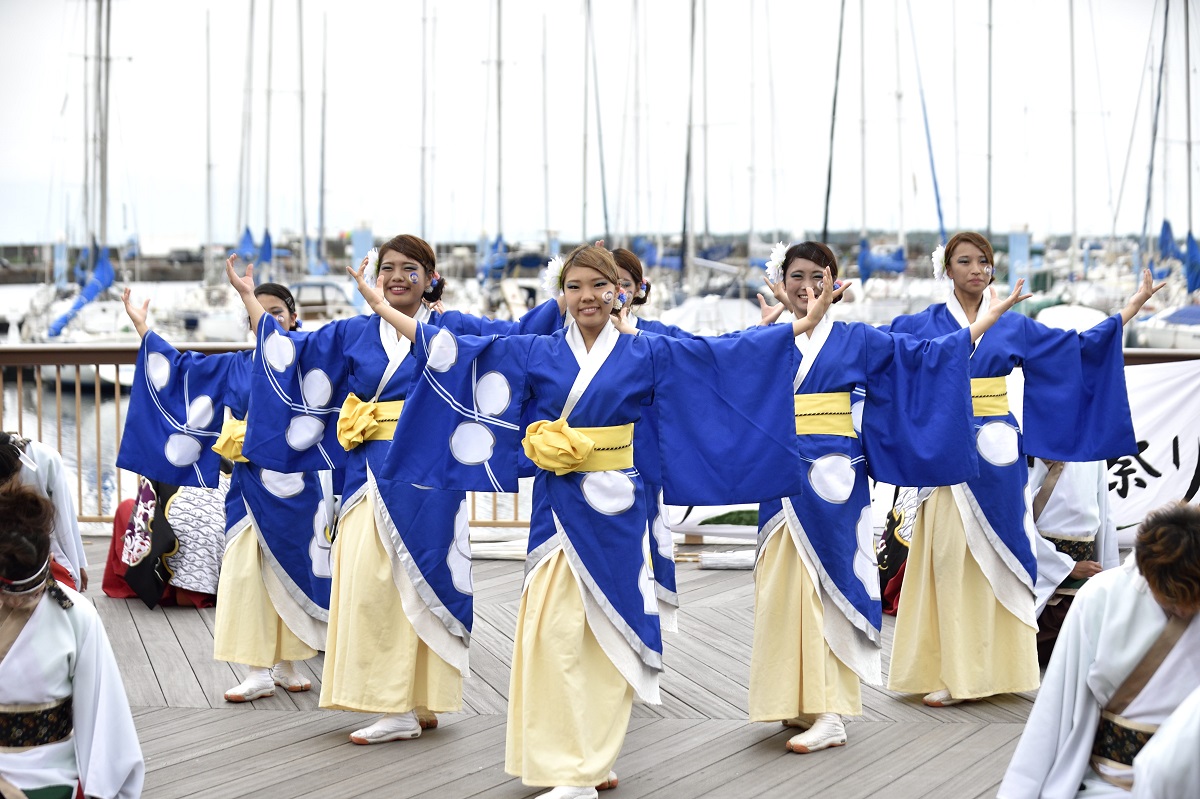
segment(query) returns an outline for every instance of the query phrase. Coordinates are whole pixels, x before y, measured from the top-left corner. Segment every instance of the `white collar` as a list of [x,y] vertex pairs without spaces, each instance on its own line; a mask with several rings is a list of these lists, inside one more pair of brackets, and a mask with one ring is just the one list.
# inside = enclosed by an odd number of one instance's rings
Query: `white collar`
[[[405,357],[409,354],[411,343],[407,337],[400,335],[396,329],[382,315],[379,319],[379,331],[381,343],[389,363],[385,369],[372,401],[376,401],[383,391]],[[422,304],[413,318],[418,322],[425,323],[429,320],[431,313],[428,307]]]
[[563,408],[560,418],[567,419],[570,414],[613,349],[620,338],[620,334],[610,318],[595,340],[590,351],[586,347],[577,323],[568,327],[565,338],[579,366],[579,371],[573,383]]
[[[948,310],[960,325],[960,327],[969,327],[970,323],[967,318],[965,311],[951,285],[949,296],[946,303]],[[982,296],[976,314],[976,319],[980,313],[986,313],[990,308],[990,291],[985,291]]]
[[793,390],[798,390],[810,372],[815,360],[823,348],[831,332],[833,321],[829,316],[824,315],[813,330],[806,334],[795,337],[795,345],[799,351],[801,357],[794,383]]

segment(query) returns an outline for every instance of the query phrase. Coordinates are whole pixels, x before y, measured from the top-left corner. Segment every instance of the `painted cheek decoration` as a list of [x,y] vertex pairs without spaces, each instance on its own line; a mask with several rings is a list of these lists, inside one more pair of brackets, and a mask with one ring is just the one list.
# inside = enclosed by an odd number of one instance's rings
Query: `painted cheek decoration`
[[607,304],[611,303],[615,294],[611,291],[606,291],[602,296],[603,301]]
[[409,274],[410,281],[414,284],[418,283],[419,278],[417,274],[414,272]]

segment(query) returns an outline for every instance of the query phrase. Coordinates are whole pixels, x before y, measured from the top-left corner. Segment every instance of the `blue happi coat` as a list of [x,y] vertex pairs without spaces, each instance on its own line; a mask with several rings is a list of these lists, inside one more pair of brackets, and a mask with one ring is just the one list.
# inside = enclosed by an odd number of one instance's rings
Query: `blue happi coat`
[[[143,337],[117,466],[165,483],[214,488],[219,478],[220,456],[212,451],[227,411],[236,419],[248,418],[254,351],[211,355],[178,351],[151,330]],[[263,557],[297,605],[313,618],[324,623],[328,618],[330,586],[329,549],[335,499],[329,479],[316,472],[277,471],[252,461],[248,463],[235,462],[226,499],[226,541],[252,528],[256,532]],[[305,641],[315,648],[323,648],[324,641]]]
[[[989,542],[1010,572],[1032,592],[1036,579],[1036,559],[1033,543],[1036,533],[1027,496],[1028,469],[1025,455],[1068,461],[1093,461],[1134,453],[1136,446],[1124,377],[1121,318],[1116,315],[1082,333],[1050,328],[1024,316],[1010,313],[1002,316],[978,341],[970,359],[971,378],[1007,377],[1016,366],[1024,368],[1023,432],[1012,413],[995,416],[972,417],[979,458],[979,475],[955,487],[960,504],[968,507]],[[926,339],[967,327],[966,315],[954,296],[946,303],[934,304],[921,313],[896,318],[889,329]],[[988,306],[986,296],[979,312]]]
[[[260,357],[253,379],[254,414],[246,435],[245,450],[250,458],[281,468],[335,468],[344,472],[342,515],[373,491],[379,520],[421,601],[448,632],[467,644],[473,619],[468,520],[464,491],[434,490],[392,477],[382,464],[391,441],[367,440],[347,452],[337,440],[337,419],[342,404],[351,392],[364,401],[388,402],[405,400],[417,370],[408,342],[377,314],[334,321],[306,335],[283,332],[271,316],[263,315],[258,332]],[[561,314],[552,300],[530,311],[518,322],[483,319],[455,311],[430,314],[424,307],[417,317],[436,327],[462,333],[500,335],[515,331],[549,332],[561,326]],[[404,444],[407,458],[430,458],[430,451]],[[422,619],[419,609],[405,609],[411,619]]]
[[837,657],[869,683],[881,683],[879,647],[882,616],[872,520],[869,478],[896,484],[942,485],[973,477],[978,468],[972,444],[968,359],[972,343],[966,329],[932,341],[888,334],[861,323],[831,322],[826,316],[810,336],[795,339],[802,358],[793,379],[796,396],[847,392],[862,402],[857,436],[806,433],[794,436],[804,463],[803,490],[785,498],[759,504],[759,550],[785,521],[797,547],[813,569],[822,592],[834,605],[825,609],[825,637]]
[[798,488],[799,461],[793,440],[774,433],[792,419],[790,380],[765,364],[795,361],[790,329],[764,329],[722,339],[678,340],[663,336],[626,336],[609,325],[588,352],[576,325],[550,336],[513,336],[501,339],[451,335],[448,331],[421,324],[413,350],[423,365],[408,402],[420,412],[402,416],[395,440],[411,445],[448,448],[448,457],[415,460],[394,446],[384,467],[396,477],[423,484],[470,490],[515,491],[525,419],[550,420],[565,418],[573,428],[610,427],[635,423],[634,468],[562,474],[540,469],[535,477],[527,573],[560,546],[582,584],[589,624],[612,661],[644,700],[656,702],[662,647],[656,595],[650,567],[646,499],[640,464],[645,460],[636,426],[647,422],[643,412],[652,401],[659,406],[656,442],[666,500],[675,504],[760,501]]

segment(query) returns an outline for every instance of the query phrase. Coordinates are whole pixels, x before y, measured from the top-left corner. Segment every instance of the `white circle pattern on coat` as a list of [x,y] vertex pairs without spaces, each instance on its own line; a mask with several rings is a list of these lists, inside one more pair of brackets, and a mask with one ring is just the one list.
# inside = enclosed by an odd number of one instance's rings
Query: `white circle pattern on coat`
[[309,407],[323,408],[328,404],[332,394],[331,382],[327,375],[320,369],[313,369],[304,376],[301,385],[301,391],[305,402]]
[[325,424],[319,419],[312,416],[303,415],[294,417],[289,423],[285,435],[285,439],[292,450],[303,451],[308,449],[321,440],[325,430]]
[[310,542],[309,553],[312,564],[311,569],[315,577],[327,579],[332,578],[331,556],[331,546],[329,525],[328,500],[323,499],[318,505],[313,520],[313,536]]
[[265,469],[261,469],[260,478],[265,488],[274,496],[285,499],[297,496],[305,489],[304,472],[286,473]]
[[430,343],[427,363],[429,368],[438,372],[445,372],[457,362],[458,350],[457,342],[453,334],[446,330],[439,330]]
[[632,479],[621,471],[601,471],[588,473],[581,480],[581,491],[589,506],[598,512],[607,515],[619,515],[633,506],[637,489]]
[[853,428],[861,437],[862,431],[862,418],[865,401],[857,401],[852,404],[851,409],[851,419]]
[[1019,455],[1018,436],[1017,430],[1004,421],[993,421],[984,424],[977,433],[977,448],[982,457],[995,466],[1002,467],[1010,465],[1016,461]]
[[854,487],[856,475],[850,456],[840,453],[831,453],[818,458],[811,466],[809,472],[809,481],[818,495],[826,501],[835,504],[843,504],[849,499]]
[[204,394],[192,400],[188,408],[186,426],[195,429],[207,428],[214,416],[214,407],[212,399]]
[[201,453],[201,447],[200,442],[191,436],[181,433],[174,433],[168,439],[164,448],[164,453],[168,461],[176,467],[187,467],[193,465],[199,460]]
[[457,461],[465,465],[478,465],[484,463],[491,457],[495,443],[495,438],[492,432],[484,425],[478,422],[468,421],[459,424],[451,435],[450,444],[451,453]]
[[287,369],[295,360],[295,345],[289,338],[278,331],[274,331],[267,338],[263,345],[263,353],[266,361],[276,372],[281,372]]
[[656,586],[653,576],[652,562],[650,552],[649,531],[643,537],[642,547],[643,551],[643,560],[639,574],[639,590],[642,595],[644,612],[651,615],[658,615],[658,606]]
[[473,582],[471,566],[471,556],[469,540],[469,523],[466,499],[460,505],[454,520],[454,538],[448,551],[446,561],[451,574],[453,584],[457,590],[464,594],[471,595],[473,591]]
[[504,412],[510,404],[512,393],[508,380],[499,372],[492,371],[483,375],[477,382],[475,388],[475,400],[476,408],[482,413],[489,416],[497,416]]
[[171,374],[171,365],[167,357],[157,352],[150,352],[146,359],[147,370],[151,384],[158,391],[163,390],[169,382]]
[[878,560],[874,547],[874,532],[872,520],[871,508],[868,504],[862,511],[856,527],[857,547],[853,560],[853,569],[856,576],[867,592],[869,597],[875,600],[880,600],[880,588]]
[[674,544],[672,534],[667,522],[666,509],[663,502],[661,490],[656,500],[657,512],[655,516],[651,530],[659,555],[673,563],[674,557]]

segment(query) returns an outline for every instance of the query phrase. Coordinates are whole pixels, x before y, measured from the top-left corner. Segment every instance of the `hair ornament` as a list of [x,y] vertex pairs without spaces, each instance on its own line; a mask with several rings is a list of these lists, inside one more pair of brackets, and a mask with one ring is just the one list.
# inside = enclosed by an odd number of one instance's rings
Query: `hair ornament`
[[944,279],[946,275],[945,254],[945,244],[939,246],[931,253],[931,258],[933,266],[933,275],[936,280]]
[[371,248],[367,255],[367,263],[365,271],[364,278],[368,284],[374,284],[378,277],[379,252],[378,248]]
[[561,286],[564,263],[563,259],[561,255],[557,255],[548,261],[542,284],[543,289],[549,297],[556,298],[563,295]]
[[787,249],[787,246],[781,241],[774,246],[771,252],[770,256],[765,265],[767,279],[773,284],[782,280],[782,270]]
[[640,299],[646,297],[649,289],[649,284],[647,280],[642,280],[640,285],[635,297]]

